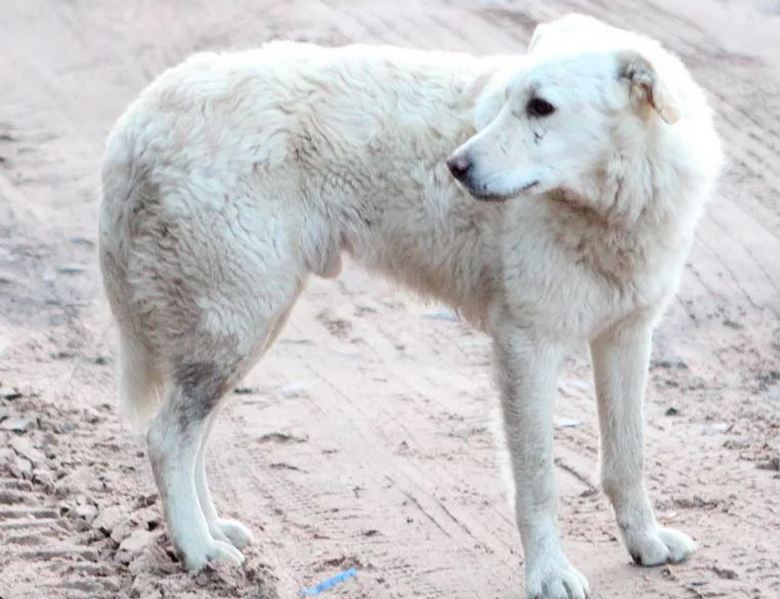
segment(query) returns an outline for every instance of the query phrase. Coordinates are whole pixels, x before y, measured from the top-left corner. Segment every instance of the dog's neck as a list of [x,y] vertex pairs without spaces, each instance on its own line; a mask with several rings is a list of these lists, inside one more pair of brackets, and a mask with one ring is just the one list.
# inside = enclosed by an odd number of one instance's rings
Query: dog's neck
[[680,145],[677,132],[660,129],[643,138],[639,137],[630,144],[616,147],[602,163],[606,166],[585,174],[576,180],[572,186],[557,191],[550,195],[551,200],[567,204],[591,212],[594,220],[602,222],[606,228],[637,235],[663,236],[665,230],[672,232],[690,229],[679,226],[681,221],[699,218],[706,195],[700,187],[698,179],[683,161],[676,161],[668,148]]

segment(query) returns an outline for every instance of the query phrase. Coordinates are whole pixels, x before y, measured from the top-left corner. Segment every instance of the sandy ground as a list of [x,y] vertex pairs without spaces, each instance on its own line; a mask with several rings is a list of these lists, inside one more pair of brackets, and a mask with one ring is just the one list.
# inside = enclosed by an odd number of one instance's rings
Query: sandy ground
[[710,92],[730,159],[720,190],[701,225],[678,298],[657,335],[647,406],[649,483],[660,520],[694,535],[702,548],[687,564],[651,569],[635,568],[618,542],[609,505],[596,488],[597,436],[590,371],[583,354],[570,360],[560,383],[556,440],[561,524],[571,559],[589,576],[595,597],[780,597],[780,110],[780,5],[777,1],[572,0],[564,2],[371,1],[118,1],[0,0],[0,597],[285,597],[347,568],[356,566],[358,575],[328,593],[334,597],[514,598],[522,596],[521,557],[502,472],[488,340],[457,321],[439,306],[426,305],[351,266],[337,282],[313,280],[281,338],[224,409],[211,446],[209,472],[221,511],[244,520],[258,534],[243,570],[186,575],[171,555],[141,437],[116,413],[114,336],[99,283],[95,256],[98,173],[103,139],[116,116],[153,76],[197,49],[253,46],[276,36],[333,44],[360,40],[478,52],[522,52],[535,23],[574,9],[644,30],[679,53]]

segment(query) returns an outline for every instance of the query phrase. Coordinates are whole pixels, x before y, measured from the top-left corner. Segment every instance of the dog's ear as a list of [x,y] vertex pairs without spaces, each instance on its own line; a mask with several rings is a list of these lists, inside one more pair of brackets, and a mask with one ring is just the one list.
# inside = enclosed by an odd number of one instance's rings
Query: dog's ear
[[631,51],[623,51],[618,54],[619,77],[627,81],[629,85],[629,95],[633,103],[638,107],[648,106],[654,109],[667,124],[674,124],[680,116],[676,102],[671,92],[659,77],[650,62],[637,52]]

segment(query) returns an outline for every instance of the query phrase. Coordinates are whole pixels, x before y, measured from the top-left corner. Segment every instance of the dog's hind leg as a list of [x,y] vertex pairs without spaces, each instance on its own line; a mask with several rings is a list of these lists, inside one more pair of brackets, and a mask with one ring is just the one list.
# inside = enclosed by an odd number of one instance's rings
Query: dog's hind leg
[[216,540],[228,542],[238,549],[241,549],[253,541],[253,536],[250,530],[238,521],[219,517],[209,490],[205,467],[205,457],[207,441],[217,416],[216,410],[209,417],[202,436],[195,469],[195,481],[198,500],[206,520],[210,532]]
[[241,525],[219,519],[208,491],[203,465],[205,447],[216,407],[269,346],[301,291],[309,272],[300,248],[313,233],[300,224],[292,202],[286,211],[254,189],[226,189],[215,197],[208,185],[167,186],[166,196],[152,189],[133,213],[133,225],[120,233],[128,236],[131,249],[115,256],[106,250],[105,264],[117,263],[113,299],[115,313],[124,317],[148,356],[127,362],[129,367],[154,366],[149,385],[128,386],[144,390],[148,387],[163,391],[163,401],[147,432],[149,456],[165,511],[169,536],[188,569],[197,570],[211,560],[241,562],[243,558],[237,546],[242,546],[252,538]]
[[[285,301],[285,307],[272,319],[263,319],[258,315],[252,320],[265,322],[250,347],[246,344],[243,351],[232,350],[213,353],[209,348],[230,346],[228,340],[201,339],[201,348],[186,359],[179,358],[174,367],[168,395],[164,404],[150,426],[147,436],[150,457],[157,485],[164,503],[170,538],[189,570],[198,570],[210,561],[243,562],[243,557],[239,550],[252,541],[252,535],[246,527],[237,521],[219,518],[208,488],[205,470],[205,454],[208,437],[216,418],[217,406],[225,395],[274,341],[286,320],[300,287],[296,284]],[[197,355],[211,355],[211,359],[196,359]]]
[[[240,522],[232,519],[219,517],[209,489],[205,465],[206,448],[209,436],[216,419],[218,410],[216,408],[208,417],[200,442],[195,469],[195,481],[197,496],[208,526],[209,531],[216,540],[228,542],[238,549],[240,549],[253,542],[253,536],[250,530]],[[273,343],[285,324],[291,309],[287,309],[275,319],[273,320],[265,337],[261,342],[259,351],[260,355]]]
[[200,448],[207,431],[211,413],[226,391],[234,375],[232,369],[215,362],[192,361],[178,364],[174,369],[172,382],[165,403],[150,425],[147,435],[149,454],[156,482],[164,505],[169,534],[175,547],[190,570],[198,570],[210,561],[227,561],[240,564],[244,557],[232,544],[212,537],[206,516],[199,502],[196,483],[196,470]]

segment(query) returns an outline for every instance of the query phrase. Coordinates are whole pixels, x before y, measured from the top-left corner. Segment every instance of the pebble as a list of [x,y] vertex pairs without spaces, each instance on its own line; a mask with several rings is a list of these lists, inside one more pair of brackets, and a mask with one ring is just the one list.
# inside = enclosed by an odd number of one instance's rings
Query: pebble
[[301,382],[293,382],[283,386],[279,389],[279,393],[285,398],[292,398],[306,395],[308,392],[308,388],[306,384]]
[[79,533],[87,533],[84,538],[90,542],[101,539],[102,535],[98,532],[93,529],[88,521],[81,519],[76,519],[72,525],[72,529]]
[[730,580],[738,578],[736,571],[728,568],[723,568],[716,566],[711,567],[715,573],[721,578]]
[[81,245],[86,247],[90,247],[90,248],[95,246],[95,242],[93,240],[86,237],[78,236],[74,236],[69,239],[70,243],[77,245]]
[[453,311],[446,308],[441,308],[424,313],[421,317],[425,319],[436,320],[440,320],[452,322],[458,322],[458,317]]
[[717,422],[709,424],[702,426],[702,433],[706,435],[719,434],[728,432],[732,427],[734,425],[724,422]]
[[25,458],[31,462],[35,466],[45,464],[46,460],[45,455],[39,450],[34,447],[28,438],[19,436],[11,439],[9,443],[10,447],[20,456]]
[[107,535],[110,535],[116,526],[118,526],[122,519],[122,511],[119,506],[111,506],[100,511],[93,523],[94,527],[99,529]]
[[35,469],[32,474],[32,480],[47,487],[52,487],[54,482],[54,478],[50,470],[44,469]]
[[652,368],[675,369],[681,369],[688,370],[688,365],[684,360],[678,356],[669,354],[661,358],[651,360],[650,367]]
[[59,423],[54,425],[54,431],[59,434],[65,434],[69,433],[73,431],[77,428],[77,424],[70,420],[63,423]]
[[147,545],[151,543],[154,538],[154,533],[141,529],[137,529],[122,541],[119,547],[119,552],[126,552],[132,555],[135,555],[141,552]]
[[8,467],[12,476],[15,478],[20,478],[29,479],[32,471],[32,464],[27,460],[19,456],[13,456],[8,463]]
[[26,417],[12,417],[4,419],[0,423],[0,430],[10,431],[20,433],[24,433],[33,428],[34,424],[34,420]]
[[780,471],[780,456],[774,456],[766,460],[762,461],[757,464],[757,468],[763,470]]
[[7,463],[12,459],[16,457],[16,454],[10,448],[6,447],[0,446],[0,464]]
[[573,379],[567,379],[565,380],[561,380],[558,385],[558,389],[564,396],[573,397],[580,397],[591,392],[591,385],[584,381]]
[[97,516],[98,511],[96,505],[88,504],[77,505],[74,511],[75,516],[80,519],[90,523],[94,521]]
[[153,504],[149,506],[141,508],[133,512],[131,516],[132,521],[142,526],[147,530],[151,530],[160,526],[160,518],[158,506]]
[[109,536],[114,542],[120,543],[129,536],[132,530],[131,524],[125,519],[114,526]]
[[82,273],[84,270],[84,268],[78,265],[62,265],[56,268],[58,273],[65,274],[69,274],[69,275]]
[[14,275],[9,272],[5,271],[0,271],[0,284],[9,284],[16,283],[17,279]]
[[555,420],[555,428],[572,428],[580,426],[582,423],[581,421],[573,418],[563,417],[556,417]]

